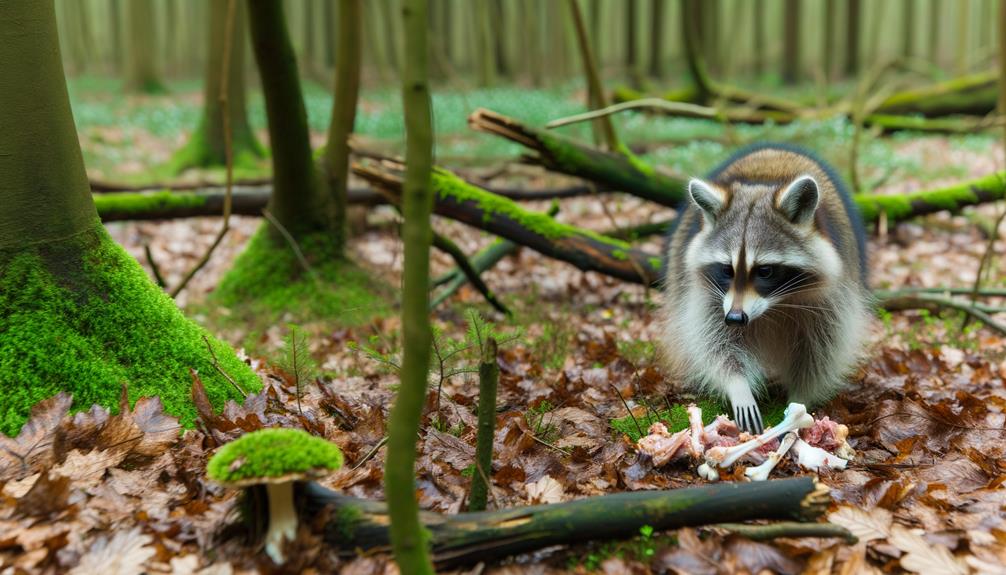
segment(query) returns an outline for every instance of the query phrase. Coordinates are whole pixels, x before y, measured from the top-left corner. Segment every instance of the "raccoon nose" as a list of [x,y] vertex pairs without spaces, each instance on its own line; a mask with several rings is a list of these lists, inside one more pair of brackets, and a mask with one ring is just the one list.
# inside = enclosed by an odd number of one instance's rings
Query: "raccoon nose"
[[725,315],[725,321],[727,325],[738,326],[745,326],[748,322],[748,315],[743,310],[733,309]]

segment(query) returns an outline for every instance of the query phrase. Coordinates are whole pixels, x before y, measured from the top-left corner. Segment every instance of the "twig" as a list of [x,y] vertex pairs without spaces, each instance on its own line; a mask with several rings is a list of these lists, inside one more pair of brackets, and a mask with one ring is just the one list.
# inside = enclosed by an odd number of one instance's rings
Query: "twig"
[[498,344],[495,338],[489,337],[483,348],[479,369],[479,391],[476,454],[475,459],[477,474],[473,479],[470,488],[469,511],[482,511],[486,509],[487,496],[491,490],[492,484],[488,474],[492,467],[493,447],[496,413],[496,404],[499,369],[497,357]]
[[219,362],[217,357],[207,336],[203,334],[203,339],[206,344],[213,361],[212,365],[217,371],[219,373],[244,397],[248,397],[248,394],[230,375],[225,372]]
[[161,288],[165,288],[166,284],[159,267],[153,256],[149,243],[144,243],[144,249],[145,257],[149,266],[150,266],[155,279],[156,284]]
[[[607,106],[603,89],[601,83],[599,70],[592,51],[578,0],[567,0],[573,20],[579,49],[588,85],[589,97],[598,107],[603,108]],[[603,131],[607,145],[611,151],[620,151],[621,144],[610,118],[606,115],[596,117],[599,121],[594,126],[600,125]]]
[[[908,287],[895,290],[875,290],[875,294],[879,297],[890,297],[907,294],[938,294],[961,295],[970,295],[975,293],[972,288],[966,287]],[[977,291],[978,297],[1006,297],[1006,288],[982,288]]]
[[617,387],[613,383],[609,382],[609,384],[614,390],[626,409],[636,428],[640,436],[642,438],[645,434],[633,414],[626,401]]
[[225,139],[226,179],[226,194],[224,202],[222,226],[211,244],[202,257],[189,271],[180,282],[170,293],[171,297],[175,298],[207,263],[215,250],[229,230],[232,207],[233,175],[233,146],[230,119],[230,103],[228,97],[228,91],[230,76],[229,72],[231,63],[231,48],[235,18],[236,0],[229,0],[227,8],[227,18],[225,26],[224,50],[222,56],[221,84],[219,97],[223,119],[223,127]]
[[276,217],[267,209],[263,209],[262,212],[265,218],[273,225],[274,225],[290,246],[301,265],[308,274],[317,281],[317,277],[314,275],[314,271],[301,250],[296,240]]
[[490,305],[501,313],[508,316],[512,315],[510,311],[492,292],[481,278],[459,246],[447,238],[435,232],[433,234],[433,246],[442,251],[449,254],[467,278],[470,283],[478,290]]
[[719,114],[716,109],[701,105],[682,102],[674,102],[659,98],[643,98],[614,104],[600,109],[556,119],[547,123],[545,127],[550,129],[605,117],[624,111],[642,108],[653,109],[678,113],[685,113],[701,117],[714,118]]
[[1006,326],[995,320],[990,314],[964,302],[949,298],[926,294],[893,297],[880,301],[879,305],[889,310],[895,311],[915,309],[926,309],[932,311],[942,308],[958,310],[982,322],[988,327],[1006,336]]
[[858,542],[858,538],[844,527],[829,523],[780,522],[762,525],[753,525],[738,523],[726,523],[714,524],[709,527],[723,529],[755,541],[764,541],[778,538],[801,537],[832,537],[844,539],[847,544],[852,545]]
[[388,436],[386,434],[379,442],[364,455],[365,456],[350,469],[356,470],[373,457],[379,450],[382,447],[386,444],[388,440]]

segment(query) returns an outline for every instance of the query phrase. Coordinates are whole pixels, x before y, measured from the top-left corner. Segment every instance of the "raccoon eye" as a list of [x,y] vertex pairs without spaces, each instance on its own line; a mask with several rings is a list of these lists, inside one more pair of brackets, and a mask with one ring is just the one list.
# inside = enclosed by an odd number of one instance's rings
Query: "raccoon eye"
[[774,276],[775,271],[773,266],[767,265],[763,265],[755,268],[755,274],[757,278],[762,279],[768,279]]
[[725,277],[730,278],[734,278],[734,271],[732,265],[728,264],[724,264],[722,267],[722,273]]

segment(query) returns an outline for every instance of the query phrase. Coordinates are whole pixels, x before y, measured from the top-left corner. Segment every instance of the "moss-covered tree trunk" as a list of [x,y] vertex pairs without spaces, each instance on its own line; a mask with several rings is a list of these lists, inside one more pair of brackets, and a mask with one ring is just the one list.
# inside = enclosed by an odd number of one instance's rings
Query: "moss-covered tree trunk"
[[[211,0],[206,40],[208,51],[203,84],[204,109],[200,122],[187,145],[178,152],[170,163],[170,169],[175,172],[194,167],[222,166],[226,163],[224,107],[221,100],[221,89],[223,82],[224,52],[228,49],[230,54],[226,95],[234,163],[238,166],[253,164],[256,159],[263,156],[263,151],[256,139],[248,121],[246,101],[245,56],[246,3],[242,0]],[[234,8],[233,23],[228,27],[229,7],[232,3]]]
[[239,399],[242,395],[215,372],[206,341],[213,345],[224,369],[249,391],[259,387],[258,379],[229,349],[208,337],[202,329],[185,319],[169,298],[147,278],[139,264],[112,241],[97,218],[72,117],[58,46],[53,0],[9,0],[0,3],[0,169],[0,395],[0,432],[15,433],[35,403],[62,390],[72,393],[77,409],[96,403],[117,409],[121,385],[128,385],[130,399],[158,394],[169,412],[182,416],[183,423],[192,423],[195,414],[189,398],[189,368],[200,370],[212,400],[219,406],[227,398]]
[[334,238],[339,250],[345,242],[346,212],[348,201],[348,181],[350,150],[349,137],[353,134],[360,86],[362,9],[361,0],[340,0],[336,73],[333,108],[323,166],[328,188]]
[[289,35],[282,3],[278,0],[248,0],[248,13],[252,44],[262,83],[269,126],[269,135],[272,158],[274,187],[269,209],[281,226],[294,237],[328,229],[330,224],[326,204],[312,160],[305,106],[303,100],[296,59]]
[[159,70],[154,0],[130,0],[126,3],[128,34],[128,46],[125,85],[128,90],[147,93],[162,93],[165,89]]
[[406,132],[406,171],[403,194],[403,228],[404,256],[402,312],[403,356],[400,387],[389,418],[389,436],[385,469],[385,489],[391,521],[390,537],[396,561],[402,573],[420,575],[433,573],[426,533],[420,523],[415,480],[416,444],[426,392],[432,340],[432,333],[428,310],[429,256],[432,234],[430,222],[432,201],[431,178],[433,146],[432,110],[427,81],[427,0],[405,0],[402,7],[405,41],[402,92]]

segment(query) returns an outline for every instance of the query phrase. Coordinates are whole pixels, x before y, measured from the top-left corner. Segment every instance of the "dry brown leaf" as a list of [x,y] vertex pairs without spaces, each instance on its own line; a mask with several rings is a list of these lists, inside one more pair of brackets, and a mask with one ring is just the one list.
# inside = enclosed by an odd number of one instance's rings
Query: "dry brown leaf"
[[62,392],[37,404],[32,408],[30,417],[13,440],[0,432],[0,482],[21,478],[36,472],[52,463],[55,457],[53,446],[55,432],[72,405],[72,396]]
[[63,510],[67,503],[69,496],[70,479],[61,475],[49,472],[44,472],[26,493],[17,500],[15,509],[17,513],[29,516],[43,516]]
[[110,539],[104,535],[99,536],[86,553],[80,559],[79,563],[69,571],[69,575],[133,575],[144,572],[143,565],[156,554],[152,537],[141,532],[141,528],[137,527],[129,531],[118,531]]
[[916,533],[900,525],[893,525],[888,541],[904,553],[900,560],[901,566],[911,572],[929,575],[967,575],[970,571],[965,564],[953,555],[947,547],[938,543],[932,543]]
[[117,466],[122,462],[126,455],[126,451],[100,451],[96,450],[89,453],[84,453],[79,450],[75,449],[69,452],[62,463],[52,468],[51,472],[67,477],[75,483],[75,487],[84,488],[94,486],[102,480],[107,469]]
[[887,538],[890,534],[893,517],[889,511],[881,508],[874,508],[867,510],[849,506],[841,506],[838,511],[829,514],[828,518],[830,522],[846,528],[862,542]]

